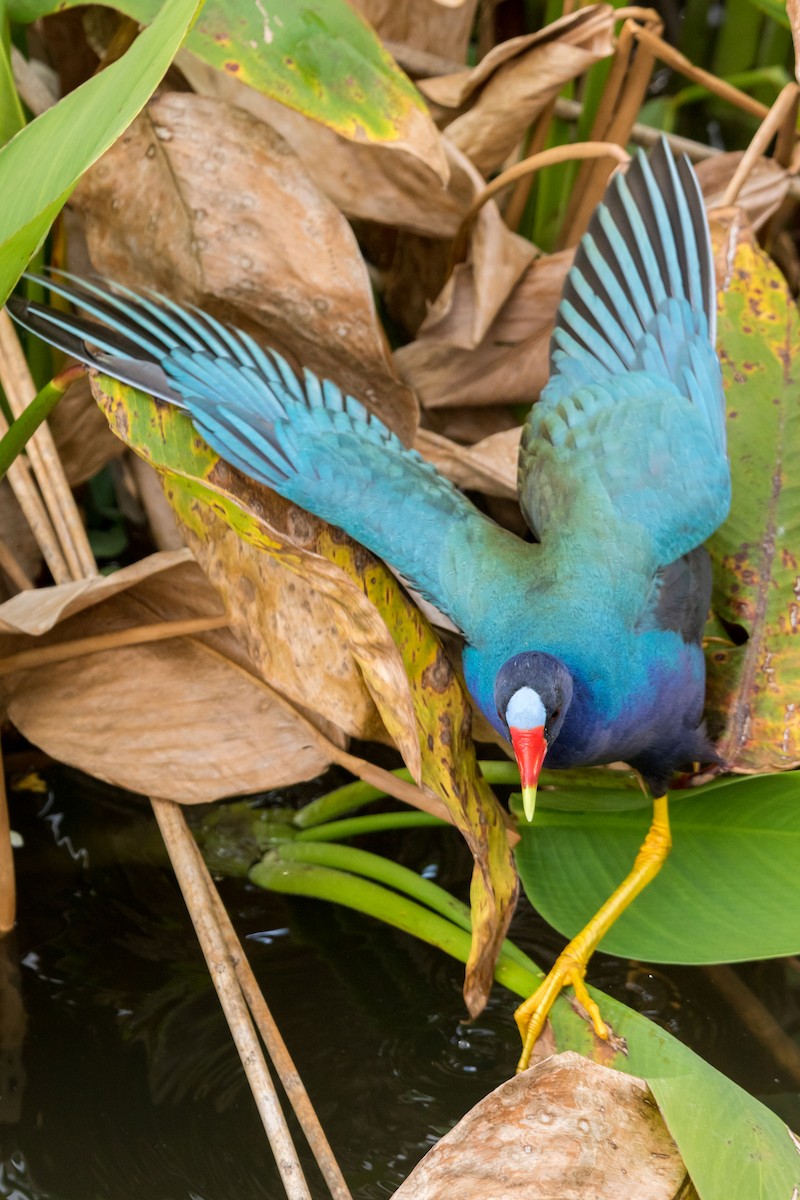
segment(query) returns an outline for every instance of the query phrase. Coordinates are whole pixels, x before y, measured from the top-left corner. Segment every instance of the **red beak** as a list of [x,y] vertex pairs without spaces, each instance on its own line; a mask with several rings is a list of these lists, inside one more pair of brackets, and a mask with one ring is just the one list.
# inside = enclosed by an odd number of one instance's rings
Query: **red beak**
[[518,729],[513,727],[509,730],[520,773],[524,811],[527,820],[532,821],[534,813],[538,780],[547,749],[543,725],[530,729]]

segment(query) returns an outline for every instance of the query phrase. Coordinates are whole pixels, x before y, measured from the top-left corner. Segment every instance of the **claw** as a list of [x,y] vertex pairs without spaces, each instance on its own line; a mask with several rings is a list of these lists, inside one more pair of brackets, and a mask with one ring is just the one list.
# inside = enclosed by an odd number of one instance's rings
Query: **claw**
[[540,986],[515,1012],[514,1016],[523,1041],[523,1049],[516,1070],[520,1072],[528,1068],[533,1048],[544,1027],[550,1011],[558,996],[565,987],[572,986],[577,1000],[587,1012],[596,1035],[605,1040],[609,1038],[609,1030],[602,1018],[598,1005],[589,994],[584,981],[587,963],[576,956],[574,949],[569,945],[560,956]]

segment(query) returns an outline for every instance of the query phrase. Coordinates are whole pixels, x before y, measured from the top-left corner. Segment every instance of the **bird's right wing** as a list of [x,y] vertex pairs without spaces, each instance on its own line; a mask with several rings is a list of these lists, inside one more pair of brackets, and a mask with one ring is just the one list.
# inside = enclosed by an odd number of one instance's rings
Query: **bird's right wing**
[[226,461],[300,506],[342,529],[385,561],[408,586],[470,639],[503,591],[523,578],[530,547],[480,513],[462,493],[416,452],[409,449],[359,401],[306,370],[299,376],[277,352],[261,348],[249,335],[197,310],[109,284],[99,285],[63,276],[37,281],[75,303],[86,315],[74,316],[43,305],[12,298],[8,308],[21,325],[101,371],[186,409],[199,432]]
[[703,203],[693,171],[687,160],[675,161],[665,140],[646,158],[641,152],[625,174],[615,176],[577,251],[557,316],[551,351],[551,378],[525,425],[520,454],[520,499],[530,525],[543,541],[562,536],[577,546],[585,537],[601,548],[604,543],[629,544],[630,557],[645,571],[672,562],[706,539],[727,515],[731,482],[726,454],[724,401],[719,365],[714,348],[715,292],[712,256]]

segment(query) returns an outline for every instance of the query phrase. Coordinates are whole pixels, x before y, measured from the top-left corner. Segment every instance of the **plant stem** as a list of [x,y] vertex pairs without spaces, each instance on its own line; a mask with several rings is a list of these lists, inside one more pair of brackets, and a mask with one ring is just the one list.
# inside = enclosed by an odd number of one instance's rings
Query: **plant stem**
[[[357,779],[311,802],[298,812],[293,819],[293,825],[302,830],[311,829],[386,796],[383,790]],[[519,775],[517,765],[510,760],[481,760],[478,765],[485,780],[492,785],[519,786]],[[391,772],[396,777],[412,783],[411,776],[407,769],[403,768]]]
[[[470,934],[443,917],[408,898],[375,883],[329,867],[289,860],[284,851],[297,845],[291,842],[269,855],[250,871],[250,879],[259,886],[281,893],[310,897],[340,904],[376,918],[440,948],[460,962],[467,962],[471,946]],[[496,963],[494,978],[519,996],[528,997],[542,979],[542,973],[522,966],[503,952]]]
[[[472,925],[469,908],[432,881],[425,879],[412,870],[376,854],[349,846],[303,840],[299,838],[280,845],[275,851],[282,861],[328,868],[339,872],[344,884],[345,874],[364,876],[374,882],[403,893],[443,917],[466,933],[471,934]],[[502,947],[503,956],[531,974],[538,970],[534,962],[510,941],[506,940]]]
[[83,367],[69,368],[43,387],[10,427],[0,442],[0,479],[4,478],[10,466],[24,449],[27,443],[39,427],[48,417],[74,378],[83,373]]
[[294,840],[301,842],[321,842],[340,841],[344,839],[369,833],[419,827],[431,827],[452,828],[447,822],[431,814],[414,811],[395,811],[384,813],[377,813],[330,822],[299,831]]

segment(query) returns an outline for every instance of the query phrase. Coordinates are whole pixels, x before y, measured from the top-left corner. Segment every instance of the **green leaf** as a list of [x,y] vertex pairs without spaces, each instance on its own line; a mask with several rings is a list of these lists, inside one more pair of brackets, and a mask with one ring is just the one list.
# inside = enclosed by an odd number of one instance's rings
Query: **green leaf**
[[25,117],[13,78],[10,55],[10,40],[8,34],[6,15],[6,5],[4,0],[0,0],[0,145],[4,144],[25,125]]
[[[356,141],[398,141],[406,136],[409,124],[428,111],[417,90],[386,51],[368,23],[344,0],[267,0],[257,4],[249,0],[208,0],[187,42],[187,48],[210,65]],[[17,21],[30,21],[50,12],[83,4],[86,0],[12,0],[12,11]],[[116,0],[113,6],[144,25],[151,22],[158,7],[157,0]]]
[[197,9],[197,0],[170,0],[122,58],[76,89],[22,130],[0,150],[0,178],[3,182],[3,197],[0,206],[0,303],[4,303],[14,284],[42,240],[82,173],[105,152],[135,117],[159,83],[183,39]]
[[[765,776],[730,778],[670,795],[673,850],[660,873],[613,926],[601,944],[607,952],[654,962],[691,963],[731,962],[800,953],[800,802],[800,782],[794,773]],[[520,821],[522,840],[515,853],[523,887],[536,909],[565,936],[574,937],[629,872],[649,824],[650,812],[557,812],[540,809],[532,826]],[[579,804],[581,791],[565,786],[564,796]]]
[[728,437],[734,495],[729,518],[707,544],[714,564],[713,610],[731,626],[741,626],[748,637],[744,645],[708,646],[708,724],[724,763],[744,771],[786,769],[800,764],[800,520],[800,372],[795,351],[800,341],[800,322],[796,305],[781,272],[738,225],[714,229],[718,260],[729,263],[728,282],[720,297],[718,345],[726,390]]

